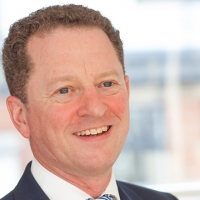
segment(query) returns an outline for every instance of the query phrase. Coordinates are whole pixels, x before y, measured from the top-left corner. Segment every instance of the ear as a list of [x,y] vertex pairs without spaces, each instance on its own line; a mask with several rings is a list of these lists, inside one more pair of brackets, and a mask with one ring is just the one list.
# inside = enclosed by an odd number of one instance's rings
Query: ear
[[21,102],[21,100],[14,96],[9,96],[6,101],[7,107],[12,121],[17,130],[20,132],[23,137],[27,138],[31,137],[30,136],[29,128],[27,123],[26,116],[27,109],[25,105]]
[[128,93],[129,97],[130,95],[130,80],[129,76],[125,75],[125,80],[126,86]]

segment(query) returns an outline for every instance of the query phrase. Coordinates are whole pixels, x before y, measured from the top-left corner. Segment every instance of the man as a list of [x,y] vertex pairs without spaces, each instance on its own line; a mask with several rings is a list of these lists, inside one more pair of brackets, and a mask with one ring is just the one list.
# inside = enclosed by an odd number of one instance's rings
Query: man
[[25,138],[29,138],[31,147],[34,157],[33,161],[29,163],[21,179],[15,189],[1,200],[48,200],[62,200],[66,199],[81,200],[97,198],[106,199],[126,200],[130,199],[139,200],[172,200],[177,199],[171,195],[154,191],[126,183],[116,182],[112,171],[112,167],[122,148],[128,132],[129,122],[129,78],[125,75],[122,43],[119,36],[119,32],[113,28],[109,20],[101,15],[100,13],[82,6],[73,5],[51,6],[40,10],[13,24],[3,47],[3,64],[6,78],[11,95],[7,99],[7,106],[12,120],[16,128]]

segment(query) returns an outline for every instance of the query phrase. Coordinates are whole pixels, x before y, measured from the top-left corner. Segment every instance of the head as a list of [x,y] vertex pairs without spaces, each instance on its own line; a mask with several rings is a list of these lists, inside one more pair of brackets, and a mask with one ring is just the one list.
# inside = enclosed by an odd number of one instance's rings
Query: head
[[34,66],[32,64],[31,59],[27,53],[27,44],[30,38],[34,35],[42,35],[50,32],[55,29],[59,27],[64,27],[68,28],[77,27],[97,27],[103,31],[107,35],[115,50],[119,60],[122,65],[124,73],[125,75],[124,64],[124,58],[123,51],[122,42],[119,35],[119,31],[114,29],[114,28],[108,18],[102,16],[99,12],[80,5],[65,5],[61,6],[57,5],[41,9],[18,21],[12,25],[9,31],[9,34],[5,41],[3,48],[3,54],[2,59],[4,70],[5,75],[9,90],[11,95],[19,98],[22,102],[26,104],[28,100],[26,92],[27,92],[26,85],[31,74],[34,70]]
[[129,122],[129,78],[124,74],[122,42],[119,37],[119,33],[111,25],[108,19],[101,16],[100,13],[81,6],[70,5],[68,6],[53,6],[36,12],[14,24],[5,43],[3,59],[5,72],[11,92],[11,96],[7,100],[7,105],[13,122],[15,126],[24,137],[29,138],[33,153],[38,160],[48,169],[63,178],[67,173],[77,177],[94,175],[98,175],[110,170],[118,156],[122,148],[128,132]]

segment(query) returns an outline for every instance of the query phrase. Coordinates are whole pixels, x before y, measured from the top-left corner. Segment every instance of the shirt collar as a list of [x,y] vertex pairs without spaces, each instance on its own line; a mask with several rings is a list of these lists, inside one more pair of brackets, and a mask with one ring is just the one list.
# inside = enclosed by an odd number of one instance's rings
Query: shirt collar
[[[75,186],[55,175],[42,166],[34,157],[33,159],[31,169],[32,174],[36,181],[44,192],[48,197],[51,200],[62,200],[67,199],[80,200],[84,200],[91,197],[89,195]],[[105,194],[111,194],[115,195],[116,199],[116,200],[120,200],[118,189],[115,178],[113,173],[110,181],[106,189],[103,193],[102,195]]]

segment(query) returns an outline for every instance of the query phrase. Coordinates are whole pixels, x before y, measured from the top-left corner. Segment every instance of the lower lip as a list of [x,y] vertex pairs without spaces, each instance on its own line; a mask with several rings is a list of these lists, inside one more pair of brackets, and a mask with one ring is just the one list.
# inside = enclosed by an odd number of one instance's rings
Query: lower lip
[[110,127],[108,131],[104,133],[93,135],[89,135],[81,136],[75,135],[78,139],[91,142],[94,141],[99,141],[107,139],[109,137],[111,130],[112,127]]

